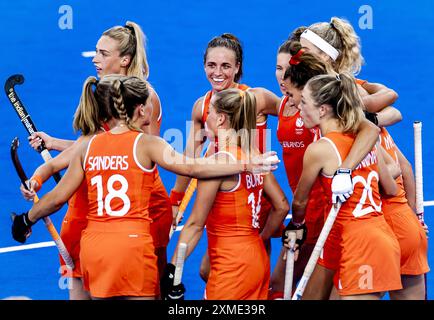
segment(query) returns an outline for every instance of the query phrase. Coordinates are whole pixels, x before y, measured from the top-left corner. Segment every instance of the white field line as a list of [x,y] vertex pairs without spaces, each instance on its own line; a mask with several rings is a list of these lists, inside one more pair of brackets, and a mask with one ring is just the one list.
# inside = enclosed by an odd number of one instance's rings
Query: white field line
[[[55,246],[55,242],[53,241],[46,241],[48,242],[43,242],[26,245],[13,246],[0,248],[0,254],[3,253],[13,252],[18,251],[28,250],[40,248],[50,247]],[[434,206],[434,201],[425,201],[423,206]],[[178,232],[182,230],[183,229],[183,225],[181,225],[176,228],[176,232]],[[285,217],[285,220],[290,219],[293,215],[289,214]]]

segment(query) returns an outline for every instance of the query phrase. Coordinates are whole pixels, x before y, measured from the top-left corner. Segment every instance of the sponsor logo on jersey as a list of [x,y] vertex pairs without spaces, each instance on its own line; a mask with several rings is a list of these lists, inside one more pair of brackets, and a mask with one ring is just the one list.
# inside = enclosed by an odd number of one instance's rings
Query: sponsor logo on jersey
[[285,141],[281,142],[281,144],[283,147],[284,148],[304,148],[305,146],[304,141]]

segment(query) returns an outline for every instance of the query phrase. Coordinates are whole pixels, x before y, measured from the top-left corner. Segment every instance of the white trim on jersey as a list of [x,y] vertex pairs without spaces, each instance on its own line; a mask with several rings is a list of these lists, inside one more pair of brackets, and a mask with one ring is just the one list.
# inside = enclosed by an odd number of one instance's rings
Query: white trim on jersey
[[139,133],[136,138],[134,143],[133,150],[133,154],[134,160],[136,164],[139,168],[145,172],[151,173],[155,170],[156,166],[156,164],[153,165],[155,166],[151,169],[144,168],[139,162],[137,158],[136,153],[137,144],[140,138],[143,134],[144,133]]
[[88,155],[90,148],[92,142],[96,136],[95,134],[90,140],[88,144],[87,148],[83,161],[83,169],[85,172],[86,168],[86,164]]
[[201,118],[202,120],[204,116],[205,102],[207,99],[208,94],[212,93],[212,91],[208,91],[203,97],[202,105],[201,110]]

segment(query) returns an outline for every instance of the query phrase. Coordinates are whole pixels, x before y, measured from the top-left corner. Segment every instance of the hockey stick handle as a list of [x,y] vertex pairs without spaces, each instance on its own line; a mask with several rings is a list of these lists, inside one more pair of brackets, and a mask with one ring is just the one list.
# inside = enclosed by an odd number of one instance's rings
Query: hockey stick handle
[[336,206],[332,206],[332,207],[326,220],[323,227],[312,253],[306,266],[302,277],[292,297],[292,300],[300,300],[303,294],[306,287],[308,281],[315,267],[321,252],[327,239],[341,206],[339,201]]
[[[284,295],[283,299],[286,300],[290,300],[291,298],[292,288],[293,284],[294,262],[294,253],[293,249],[287,249],[286,262],[285,276],[284,289]],[[293,231],[289,234],[290,240],[290,247],[293,248],[295,244],[296,239],[296,235]]]
[[[51,155],[47,149],[43,149],[40,153],[45,163],[51,160],[52,159]],[[53,177],[57,184],[58,183],[59,183],[61,178],[60,174],[58,172],[54,174],[53,173]]]
[[416,195],[416,212],[419,219],[423,222],[424,220],[423,213],[424,215],[424,206],[423,201],[424,203],[423,188],[423,180],[422,157],[422,138],[421,134],[422,128],[422,122],[418,121],[413,122],[414,134],[414,142],[415,164],[415,173]]
[[[30,136],[37,131],[36,127],[31,118],[30,115],[22,103],[15,91],[15,85],[20,85],[24,83],[24,76],[20,74],[17,74],[10,77],[6,80],[4,88],[7,97],[17,114],[29,135]],[[52,157],[47,149],[43,140],[42,140],[37,150],[41,155],[45,162],[49,161]],[[59,173],[55,173],[53,176],[57,184],[60,181],[61,177]]]
[[179,243],[178,248],[177,255],[177,259],[175,265],[175,271],[173,285],[175,286],[180,284],[181,282],[184,264],[187,248],[188,247],[186,243]]
[[[178,225],[183,216],[184,213],[195,191],[197,187],[197,179],[192,179],[190,182],[189,186],[188,186],[184,196],[179,207],[178,214],[177,212],[176,219],[176,225]],[[174,232],[175,231],[173,227],[172,227],[169,234],[169,238],[170,240]]]

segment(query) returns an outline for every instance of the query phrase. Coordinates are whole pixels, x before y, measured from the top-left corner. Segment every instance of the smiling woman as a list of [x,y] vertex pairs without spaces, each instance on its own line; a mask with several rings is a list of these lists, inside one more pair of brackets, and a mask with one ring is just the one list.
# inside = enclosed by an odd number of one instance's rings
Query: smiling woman
[[[256,130],[257,128],[256,145],[261,153],[266,149],[265,143],[266,139],[267,119],[268,114],[277,115],[277,107],[280,99],[273,93],[263,88],[250,88],[247,85],[239,83],[243,73],[243,49],[238,38],[231,34],[225,33],[210,40],[204,54],[204,68],[207,79],[211,86],[211,90],[197,100],[193,106],[192,117],[192,126],[190,130],[190,134],[187,141],[186,154],[192,157],[200,155],[205,139],[206,134],[203,131],[207,118],[212,97],[217,93],[227,89],[237,88],[243,91],[249,90],[254,96],[256,103]],[[179,204],[183,197],[189,183],[190,179],[185,177],[178,176],[174,187],[171,193],[171,199],[173,211],[173,216],[177,215]],[[264,227],[268,214],[271,209],[271,205],[265,196],[262,200],[261,212],[259,213],[260,225]],[[201,276],[205,281],[208,277],[209,265],[206,255],[201,267]],[[214,153],[212,146],[207,154]],[[217,138],[210,143],[217,145]]]

